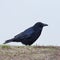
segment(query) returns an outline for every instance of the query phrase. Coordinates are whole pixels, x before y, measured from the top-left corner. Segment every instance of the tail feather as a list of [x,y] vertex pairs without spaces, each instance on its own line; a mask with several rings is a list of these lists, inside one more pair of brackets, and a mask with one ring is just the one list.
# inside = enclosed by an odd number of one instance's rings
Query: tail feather
[[4,44],[8,43],[13,42],[14,39],[10,39],[6,41],[2,44]]

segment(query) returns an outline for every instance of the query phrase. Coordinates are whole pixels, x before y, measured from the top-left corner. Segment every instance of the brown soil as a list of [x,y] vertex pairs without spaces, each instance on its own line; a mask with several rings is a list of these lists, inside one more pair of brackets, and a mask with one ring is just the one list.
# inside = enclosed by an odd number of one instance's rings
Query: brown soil
[[55,47],[51,46],[11,46],[3,45],[1,46],[0,47],[0,60],[60,60],[60,47],[56,46]]

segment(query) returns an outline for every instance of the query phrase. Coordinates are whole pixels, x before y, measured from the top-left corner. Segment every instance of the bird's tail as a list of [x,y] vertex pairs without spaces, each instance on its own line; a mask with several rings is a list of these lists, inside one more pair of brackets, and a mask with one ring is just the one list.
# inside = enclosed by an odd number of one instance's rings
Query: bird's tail
[[10,40],[6,40],[3,44],[4,44],[8,43],[13,42],[14,39],[8,39]]

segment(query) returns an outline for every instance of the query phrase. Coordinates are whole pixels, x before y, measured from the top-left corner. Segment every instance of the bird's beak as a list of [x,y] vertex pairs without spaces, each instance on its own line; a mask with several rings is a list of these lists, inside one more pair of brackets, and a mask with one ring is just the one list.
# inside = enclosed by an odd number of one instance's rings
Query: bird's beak
[[48,26],[48,24],[44,24],[44,26]]

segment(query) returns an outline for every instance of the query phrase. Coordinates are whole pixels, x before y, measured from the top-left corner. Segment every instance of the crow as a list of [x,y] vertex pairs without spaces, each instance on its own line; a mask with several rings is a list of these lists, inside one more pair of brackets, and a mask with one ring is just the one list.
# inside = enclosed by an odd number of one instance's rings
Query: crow
[[48,24],[45,24],[41,22],[38,22],[31,27],[22,32],[10,39],[4,42],[4,44],[12,42],[20,42],[25,45],[32,45],[38,38],[41,34],[42,30],[44,26],[48,26]]

